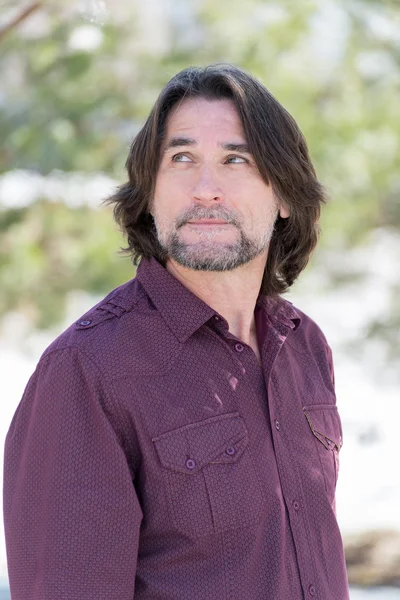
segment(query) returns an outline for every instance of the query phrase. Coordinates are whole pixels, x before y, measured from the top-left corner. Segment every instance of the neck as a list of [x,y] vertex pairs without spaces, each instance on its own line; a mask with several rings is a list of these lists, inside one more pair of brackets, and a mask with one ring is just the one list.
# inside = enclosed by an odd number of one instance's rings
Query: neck
[[256,342],[256,332],[254,310],[259,293],[266,260],[266,256],[264,253],[249,263],[231,271],[217,272],[197,271],[183,267],[170,258],[167,262],[166,269],[193,293],[227,320],[230,332],[245,343],[253,347]]

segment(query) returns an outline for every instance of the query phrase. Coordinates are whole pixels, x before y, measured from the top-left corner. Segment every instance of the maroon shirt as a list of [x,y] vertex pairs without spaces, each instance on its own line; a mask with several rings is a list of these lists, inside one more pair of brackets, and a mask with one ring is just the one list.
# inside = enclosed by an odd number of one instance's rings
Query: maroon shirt
[[256,309],[257,330],[262,358],[262,370],[252,349],[228,332],[228,323],[153,260],[142,260],[135,279],[119,287],[58,338],[45,351],[17,409],[5,441],[4,512],[10,586],[13,600],[347,600],[348,588],[342,542],[335,515],[334,499],[342,432],[335,401],[331,352],[322,333],[313,321],[282,298],[259,298]]

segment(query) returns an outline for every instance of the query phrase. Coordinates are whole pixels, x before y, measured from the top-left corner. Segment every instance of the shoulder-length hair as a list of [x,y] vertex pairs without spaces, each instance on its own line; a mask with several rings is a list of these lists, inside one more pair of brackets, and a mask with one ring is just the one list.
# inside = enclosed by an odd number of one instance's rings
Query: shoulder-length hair
[[118,188],[115,194],[105,201],[114,205],[114,216],[126,237],[129,245],[123,251],[130,253],[135,265],[141,257],[147,258],[154,257],[164,264],[166,256],[157,239],[153,218],[149,211],[160,160],[160,148],[166,129],[168,115],[172,107],[184,99],[198,97],[210,100],[229,99],[233,101],[242,121],[247,142],[261,175],[267,184],[271,184],[276,198],[290,209],[290,218],[282,218],[278,216],[270,243],[260,292],[264,295],[272,296],[286,292],[306,265],[319,237],[318,223],[321,206],[325,201],[324,188],[318,180],[310,158],[305,139],[293,117],[286,110],[260,82],[240,69],[228,64],[216,64],[205,67],[192,67],[182,70],[169,81],[160,94],[146,122],[132,143],[126,163],[129,180]]

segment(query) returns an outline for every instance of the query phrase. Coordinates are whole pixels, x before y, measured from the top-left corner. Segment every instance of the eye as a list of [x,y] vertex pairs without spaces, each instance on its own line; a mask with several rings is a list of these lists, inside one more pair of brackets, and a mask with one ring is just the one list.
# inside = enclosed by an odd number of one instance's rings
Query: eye
[[181,154],[177,154],[172,157],[172,162],[191,162],[191,160],[186,154],[180,153]]
[[226,159],[226,162],[232,164],[236,164],[245,163],[249,162],[244,157],[238,156],[234,155],[236,156],[231,156]]

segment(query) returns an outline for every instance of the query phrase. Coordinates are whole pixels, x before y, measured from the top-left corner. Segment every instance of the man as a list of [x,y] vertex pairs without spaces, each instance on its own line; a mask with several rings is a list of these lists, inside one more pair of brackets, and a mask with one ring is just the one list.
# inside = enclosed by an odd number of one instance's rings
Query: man
[[317,223],[324,194],[313,169],[304,139],[294,120],[258,81],[229,64],[206,67],[185,69],[167,84],[132,146],[127,162],[129,181],[110,199],[135,261],[142,256],[135,279],[117,288],[64,333],[45,351],[15,414],[6,440],[4,511],[10,582],[13,600],[180,600],[197,599],[228,600],[346,600],[348,591],[342,542],[335,516],[334,499],[342,431],[335,400],[331,352],[317,324],[281,297],[305,266],[317,240]]

